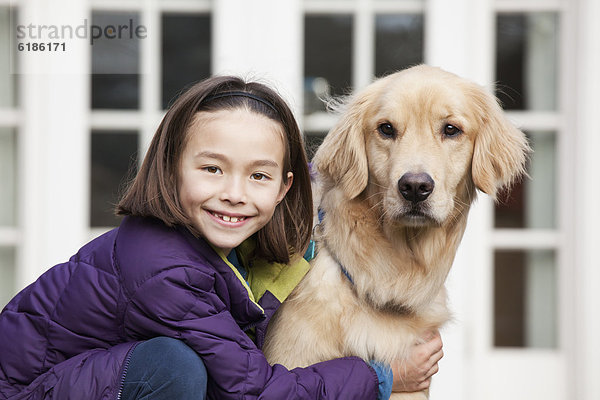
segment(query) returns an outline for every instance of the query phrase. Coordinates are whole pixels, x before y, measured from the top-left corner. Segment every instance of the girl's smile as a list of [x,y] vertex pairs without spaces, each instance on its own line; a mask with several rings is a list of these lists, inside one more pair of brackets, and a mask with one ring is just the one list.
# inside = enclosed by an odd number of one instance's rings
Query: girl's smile
[[239,215],[229,215],[225,213],[220,213],[212,211],[206,211],[208,212],[214,217],[225,223],[229,225],[240,224],[247,220],[250,217]]
[[286,194],[292,182],[292,173],[283,174],[284,147],[283,134],[280,124],[261,115],[242,109],[209,112],[199,112],[189,128],[187,142],[181,160],[178,187],[182,207],[194,226],[207,241],[227,255],[233,249],[268,223],[276,207]]

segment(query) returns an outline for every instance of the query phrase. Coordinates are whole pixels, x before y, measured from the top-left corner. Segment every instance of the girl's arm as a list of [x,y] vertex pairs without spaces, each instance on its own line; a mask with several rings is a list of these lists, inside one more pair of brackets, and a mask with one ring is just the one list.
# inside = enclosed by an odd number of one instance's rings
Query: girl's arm
[[226,399],[335,399],[377,399],[378,381],[375,371],[361,359],[353,357],[328,361],[303,368],[298,368],[290,371],[279,365],[270,366],[263,354],[240,328],[225,303],[217,294],[214,277],[195,268],[181,266],[172,268],[149,279],[139,287],[131,298],[125,317],[125,329],[130,336],[141,338],[163,335],[181,339],[202,357],[210,377],[208,391],[213,398]]

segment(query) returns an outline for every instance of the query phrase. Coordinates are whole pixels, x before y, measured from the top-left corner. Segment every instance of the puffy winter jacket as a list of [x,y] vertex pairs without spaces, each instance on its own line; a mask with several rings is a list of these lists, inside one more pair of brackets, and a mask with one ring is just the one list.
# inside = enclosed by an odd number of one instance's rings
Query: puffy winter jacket
[[329,361],[290,371],[279,365],[270,366],[261,351],[244,331],[255,330],[257,340],[260,344],[269,317],[279,303],[274,295],[264,289],[259,303],[254,302],[251,292],[235,270],[204,241],[196,238],[183,228],[169,228],[159,221],[147,218],[127,217],[119,227],[90,242],[67,262],[53,267],[15,297],[0,314],[0,398],[23,399],[40,399],[45,398],[116,399],[127,367],[128,356],[138,342],[157,336],[168,336],[182,340],[202,357],[209,374],[208,399],[376,399],[378,383],[376,374],[364,361],[353,357]]

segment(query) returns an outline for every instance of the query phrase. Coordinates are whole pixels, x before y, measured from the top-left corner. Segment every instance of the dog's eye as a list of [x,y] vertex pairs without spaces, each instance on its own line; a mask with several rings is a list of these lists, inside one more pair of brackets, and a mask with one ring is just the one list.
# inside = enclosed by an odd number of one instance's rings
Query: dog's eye
[[450,124],[446,124],[443,131],[444,135],[448,137],[453,137],[458,135],[462,133],[462,130],[459,128],[455,126]]
[[383,123],[378,126],[378,132],[385,138],[392,138],[396,135],[396,131],[392,124],[388,123]]

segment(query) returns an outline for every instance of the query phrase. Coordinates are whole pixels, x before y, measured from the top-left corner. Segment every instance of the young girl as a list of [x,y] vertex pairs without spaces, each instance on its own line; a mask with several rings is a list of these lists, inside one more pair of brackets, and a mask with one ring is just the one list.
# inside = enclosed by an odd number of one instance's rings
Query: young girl
[[301,257],[310,240],[312,213],[310,179],[300,133],[289,107],[274,91],[258,83],[247,83],[234,77],[215,77],[197,84],[181,96],[167,112],[154,137],[140,171],[118,206],[118,213],[126,216],[119,227],[88,243],[66,263],[55,266],[18,294],[0,314],[0,398],[23,399],[134,399],[141,398],[164,399],[367,399],[386,398],[392,389],[411,391],[426,388],[441,356],[441,341],[437,334],[414,349],[414,364],[393,367],[369,364],[352,356],[289,371],[279,365],[269,365],[260,349],[269,318],[306,272],[308,265]]

